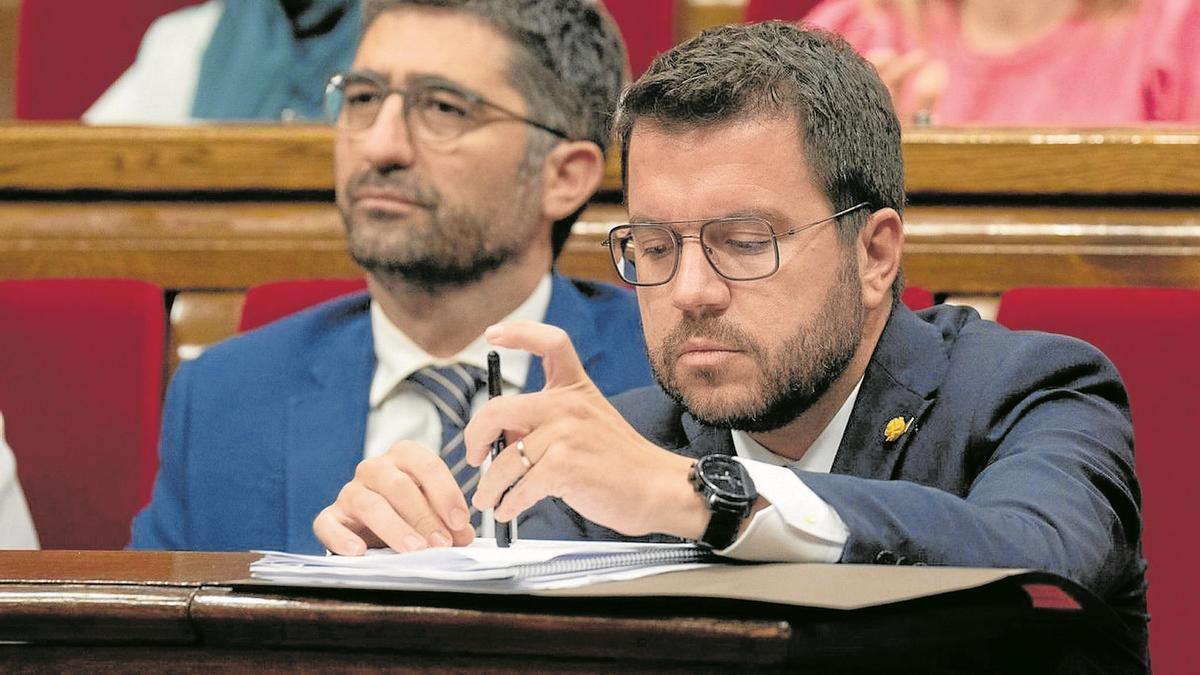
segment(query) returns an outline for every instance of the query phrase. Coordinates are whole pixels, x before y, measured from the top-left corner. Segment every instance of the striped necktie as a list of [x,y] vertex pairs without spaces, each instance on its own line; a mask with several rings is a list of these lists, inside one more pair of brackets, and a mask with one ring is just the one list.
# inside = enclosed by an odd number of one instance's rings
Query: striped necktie
[[428,366],[417,371],[407,378],[421,387],[426,395],[437,409],[442,427],[440,455],[463,490],[471,515],[471,521],[478,531],[481,518],[480,513],[469,505],[479,479],[479,469],[466,464],[463,430],[470,416],[471,401],[486,379],[485,372],[480,368],[460,363],[442,367]]

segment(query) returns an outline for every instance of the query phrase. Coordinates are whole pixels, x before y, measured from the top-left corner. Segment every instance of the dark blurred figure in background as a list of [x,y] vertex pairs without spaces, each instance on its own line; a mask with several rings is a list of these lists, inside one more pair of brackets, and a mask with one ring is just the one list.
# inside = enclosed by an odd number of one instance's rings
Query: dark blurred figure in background
[[313,84],[350,65],[359,35],[361,19],[358,0],[211,0],[165,15],[153,23],[143,39],[135,63],[84,113],[83,120],[95,124],[179,124],[194,120],[322,120],[323,90]]
[[825,0],[805,18],[810,23],[836,31],[876,65],[882,78],[892,91],[900,120],[920,124],[1058,125],[1069,126],[1125,126],[1151,122],[1200,122],[1200,4],[1194,0]]

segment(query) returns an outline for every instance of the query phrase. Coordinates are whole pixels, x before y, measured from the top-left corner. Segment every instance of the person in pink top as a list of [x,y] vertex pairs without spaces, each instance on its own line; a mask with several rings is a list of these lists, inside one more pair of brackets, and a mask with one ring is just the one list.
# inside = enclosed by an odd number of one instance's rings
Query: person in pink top
[[1200,123],[1200,3],[1196,0],[825,0],[806,17],[806,22],[838,32],[875,65],[892,92],[900,118],[920,124],[972,125],[1117,126],[1154,122]]

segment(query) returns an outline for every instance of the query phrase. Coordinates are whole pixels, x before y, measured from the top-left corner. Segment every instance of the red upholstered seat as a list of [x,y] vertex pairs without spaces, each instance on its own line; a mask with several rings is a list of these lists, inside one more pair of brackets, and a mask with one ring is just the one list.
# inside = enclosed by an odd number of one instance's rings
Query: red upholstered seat
[[23,0],[20,4],[15,81],[16,116],[20,119],[76,119],[132,64],[144,32],[157,17],[201,0],[122,0],[118,2],[80,2],[76,0]]
[[903,292],[901,300],[908,308],[914,311],[931,307],[934,303],[934,298],[932,293],[924,288],[916,287],[906,287]]
[[635,79],[643,73],[655,56],[671,48],[674,44],[675,14],[675,0],[605,0],[605,6],[619,27],[626,44],[632,75]]
[[1200,338],[1200,290],[1132,288],[1026,288],[1009,291],[1000,298],[997,321],[1011,328],[1045,330],[1079,337],[1097,346],[1115,363],[1128,388],[1134,421],[1136,466],[1143,493],[1144,550],[1148,563],[1151,655],[1156,673],[1190,672],[1194,667],[1192,613],[1200,600],[1193,564],[1200,549],[1194,536],[1200,515],[1194,484],[1200,474],[1200,445],[1197,441],[1197,420],[1200,409],[1200,360],[1196,359]]
[[360,278],[348,279],[309,279],[272,282],[250,288],[247,292],[238,328],[240,332],[249,331],[293,313],[332,298],[365,289],[366,285],[364,280]]
[[746,7],[745,20],[749,22],[756,22],[777,19],[788,21],[797,21],[803,18],[815,5],[819,4],[820,0],[749,0]]
[[129,542],[131,517],[148,501],[156,470],[166,320],[163,293],[158,287],[137,280],[64,280],[0,281],[0,409],[4,415],[8,440],[17,459],[18,472],[43,547],[61,549],[119,549]]

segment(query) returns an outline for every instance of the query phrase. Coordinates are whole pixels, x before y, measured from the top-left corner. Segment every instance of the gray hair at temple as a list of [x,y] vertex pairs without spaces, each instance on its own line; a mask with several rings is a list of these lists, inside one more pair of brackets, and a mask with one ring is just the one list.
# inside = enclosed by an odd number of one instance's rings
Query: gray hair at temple
[[[412,8],[443,10],[473,15],[508,37],[513,47],[509,73],[511,83],[526,101],[530,118],[562,130],[574,139],[593,141],[606,152],[612,137],[613,112],[622,88],[629,79],[628,61],[619,29],[598,0],[363,0],[363,31],[381,14],[396,9]],[[526,153],[525,170],[539,168],[546,155],[559,140],[550,134],[534,133]],[[555,223],[552,235],[553,253],[557,257],[583,207],[575,213]]]
[[[828,32],[776,21],[767,23],[727,25],[711,29],[657,57],[643,76],[626,91],[618,108],[616,126],[620,144],[623,184],[628,185],[625,169],[633,126],[643,118],[669,131],[703,127],[754,116],[795,116],[810,170],[836,211],[867,201],[873,208],[892,207],[903,214],[905,196],[899,125],[888,92],[873,67],[839,37]],[[854,241],[870,214],[860,209],[838,220],[838,232],[844,245]],[[903,275],[898,275],[891,291],[898,302],[903,286]]]

